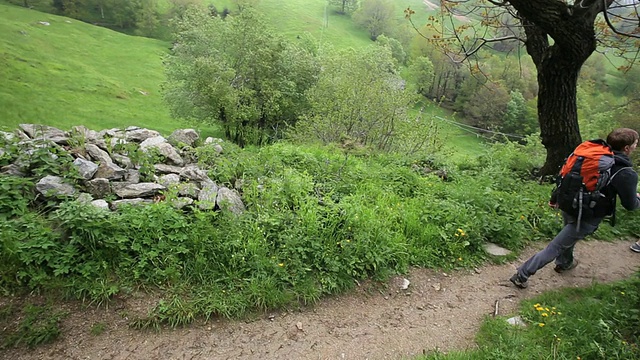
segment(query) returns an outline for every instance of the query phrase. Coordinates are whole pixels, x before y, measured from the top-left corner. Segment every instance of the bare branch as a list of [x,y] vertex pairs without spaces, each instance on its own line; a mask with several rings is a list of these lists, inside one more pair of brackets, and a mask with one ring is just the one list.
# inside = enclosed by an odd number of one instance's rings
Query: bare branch
[[465,56],[464,59],[460,60],[459,62],[463,61],[475,54],[484,46],[489,43],[499,42],[509,40],[517,40],[523,42],[525,40],[521,38],[514,35],[510,35],[512,36],[507,36],[489,39],[481,38],[476,39],[476,43],[480,43],[474,47],[470,50],[466,50],[463,52]]
[[[626,36],[626,37],[639,38],[640,40],[640,35],[626,32],[622,32],[617,29],[613,24],[610,18],[608,11],[603,11],[604,17],[607,24],[610,29],[615,33],[619,35]],[[602,0],[603,6],[606,6],[606,3],[611,2],[611,0]]]

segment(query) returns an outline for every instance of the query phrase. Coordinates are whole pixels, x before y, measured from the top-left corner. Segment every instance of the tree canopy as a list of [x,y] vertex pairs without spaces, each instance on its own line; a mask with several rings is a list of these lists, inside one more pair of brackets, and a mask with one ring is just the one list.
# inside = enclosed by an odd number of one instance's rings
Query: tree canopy
[[309,52],[286,41],[269,28],[260,16],[251,8],[245,9],[237,15],[229,16],[225,19],[210,16],[204,9],[191,8],[176,22],[177,36],[171,54],[166,58],[167,80],[165,87],[165,97],[170,105],[173,114],[177,117],[221,124],[227,137],[240,145],[266,143],[279,136],[284,126],[294,124],[301,108],[305,106],[305,91],[314,81],[317,70],[312,56]]
[[[483,0],[460,0],[452,1],[442,0],[439,16],[430,17],[428,24],[429,35],[422,34],[427,40],[436,44],[455,62],[470,61],[472,68],[479,69],[473,61],[477,59],[479,50],[489,46],[515,40],[523,43],[537,70],[538,90],[538,117],[541,139],[547,150],[545,165],[540,171],[541,175],[556,173],[565,158],[581,140],[577,107],[577,87],[578,77],[583,64],[597,49],[599,45],[614,48],[616,55],[633,54],[623,69],[627,69],[634,60],[639,50],[638,14],[637,5],[634,1],[594,0],[567,1],[557,0],[515,0],[505,1]],[[409,19],[414,11],[408,8],[404,11]]]

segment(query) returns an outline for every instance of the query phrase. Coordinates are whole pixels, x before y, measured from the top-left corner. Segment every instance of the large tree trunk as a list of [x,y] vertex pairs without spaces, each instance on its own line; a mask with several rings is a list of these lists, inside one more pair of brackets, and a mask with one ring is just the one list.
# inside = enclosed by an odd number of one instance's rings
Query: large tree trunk
[[578,73],[581,65],[576,65],[562,58],[553,55],[543,61],[538,68],[538,116],[542,142],[547,150],[546,161],[540,171],[541,175],[554,174],[558,172],[564,160],[581,141],[577,112],[577,85]]
[[[570,8],[563,2],[552,0],[531,1],[527,0],[510,0],[511,5],[517,9],[527,36],[526,48],[536,67],[538,74],[538,115],[542,142],[548,152],[544,166],[540,170],[540,175],[548,175],[557,173],[564,160],[581,141],[577,113],[577,81],[579,72],[583,64],[596,48],[594,24],[597,14],[603,10],[603,3],[596,0],[584,0],[581,9]],[[555,42],[550,46],[549,38]]]

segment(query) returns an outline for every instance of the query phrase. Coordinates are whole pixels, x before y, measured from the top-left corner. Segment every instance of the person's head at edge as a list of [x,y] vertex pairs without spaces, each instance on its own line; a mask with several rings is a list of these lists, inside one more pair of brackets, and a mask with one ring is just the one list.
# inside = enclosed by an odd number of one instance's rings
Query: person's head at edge
[[620,151],[628,155],[635,150],[638,143],[639,136],[638,132],[632,129],[628,128],[619,128],[612,131],[607,137],[606,142],[611,146],[613,150]]

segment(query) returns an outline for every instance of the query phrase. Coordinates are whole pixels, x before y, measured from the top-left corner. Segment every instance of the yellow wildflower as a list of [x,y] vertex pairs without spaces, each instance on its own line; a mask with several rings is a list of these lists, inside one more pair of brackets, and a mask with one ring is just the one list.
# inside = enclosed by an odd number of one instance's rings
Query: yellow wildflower
[[283,267],[284,265],[284,263],[279,263],[278,265],[279,267]]
[[539,327],[543,327],[546,325],[543,323],[539,323],[538,325]]
[[542,313],[541,316],[546,317],[549,315],[546,313]]

